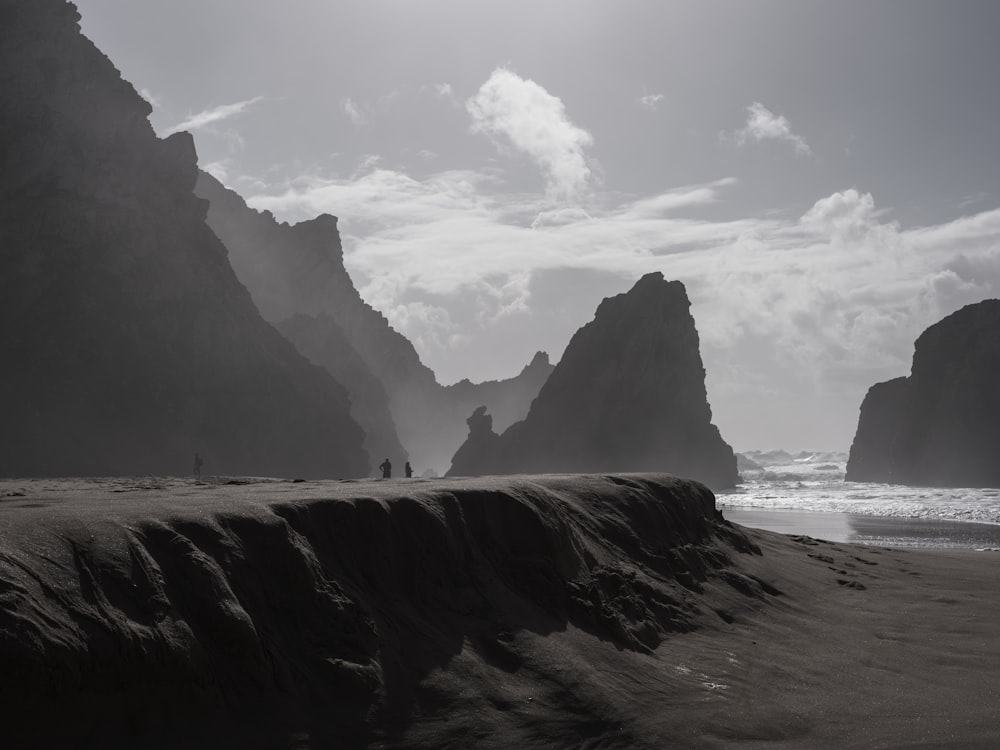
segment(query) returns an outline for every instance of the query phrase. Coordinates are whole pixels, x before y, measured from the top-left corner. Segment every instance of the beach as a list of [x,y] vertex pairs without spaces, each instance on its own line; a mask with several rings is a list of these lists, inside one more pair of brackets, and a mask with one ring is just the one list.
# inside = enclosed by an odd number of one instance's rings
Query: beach
[[756,509],[726,507],[722,511],[727,520],[747,527],[789,534],[802,534],[829,541],[887,547],[963,549],[982,550],[1000,547],[1000,525],[925,518],[904,518],[896,516],[873,516],[854,513]]
[[197,482],[182,479],[5,481],[0,488],[0,704],[4,707],[5,747],[502,748],[988,748],[997,744],[996,693],[1000,680],[999,553],[969,549],[901,548],[839,541],[837,528],[856,534],[883,532],[850,518],[822,518],[824,534],[784,534],[732,524],[702,486],[665,475],[565,476],[301,483],[247,478]]

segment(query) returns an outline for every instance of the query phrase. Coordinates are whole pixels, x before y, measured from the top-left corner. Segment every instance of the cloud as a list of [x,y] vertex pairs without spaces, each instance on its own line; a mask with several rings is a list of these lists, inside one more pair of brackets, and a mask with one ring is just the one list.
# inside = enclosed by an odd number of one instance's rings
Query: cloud
[[769,140],[785,141],[793,145],[796,155],[801,156],[811,156],[813,152],[803,137],[792,132],[788,119],[782,115],[777,115],[759,102],[755,102],[747,107],[747,121],[745,127],[735,132],[734,139],[737,144],[742,146],[751,140],[758,142]]
[[496,69],[475,95],[466,102],[466,108],[472,119],[472,130],[505,140],[516,150],[529,156],[541,169],[546,177],[548,194],[553,198],[575,199],[585,191],[592,175],[584,149],[593,144],[592,135],[570,122],[561,100],[536,83],[501,67]]
[[349,97],[343,97],[340,102],[342,108],[355,127],[359,127],[364,123],[365,118],[358,104]]
[[145,88],[141,88],[138,94],[155,109],[162,109],[162,101]]
[[190,131],[197,130],[206,126],[241,114],[253,105],[263,100],[263,97],[258,97],[230,104],[220,105],[189,116],[181,122],[169,128],[164,132],[164,136],[183,131]]
[[650,111],[656,111],[664,98],[664,94],[659,93],[655,94],[648,94],[643,96],[638,99],[638,103],[644,108]]
[[[330,212],[340,216],[346,266],[365,299],[415,341],[422,358],[447,383],[468,375],[472,359],[484,377],[511,369],[511,348],[522,347],[524,362],[537,349],[546,349],[556,360],[572,334],[590,319],[601,297],[625,290],[641,275],[656,270],[684,282],[692,302],[713,405],[727,440],[750,447],[746,440],[783,441],[789,434],[825,436],[828,447],[848,447],[862,397],[872,383],[908,373],[914,340],[924,328],[963,305],[1000,294],[1000,208],[932,226],[906,229],[888,218],[871,194],[853,187],[818,197],[809,209],[796,216],[774,214],[707,220],[699,209],[706,206],[723,215],[735,180],[729,178],[626,199],[596,196],[581,204],[555,204],[545,195],[507,192],[490,171],[447,170],[418,179],[369,161],[352,177],[306,176],[248,198],[251,205],[292,221]],[[589,279],[582,288],[573,279]]]
[[228,184],[230,170],[232,166],[230,159],[223,159],[200,165],[201,169],[214,177],[220,182],[224,184]]
[[[867,233],[878,227],[877,219],[880,214],[875,208],[873,196],[869,193],[860,193],[855,187],[818,200],[800,219],[800,225],[840,241],[859,241]],[[891,224],[887,227],[898,231],[897,225]]]

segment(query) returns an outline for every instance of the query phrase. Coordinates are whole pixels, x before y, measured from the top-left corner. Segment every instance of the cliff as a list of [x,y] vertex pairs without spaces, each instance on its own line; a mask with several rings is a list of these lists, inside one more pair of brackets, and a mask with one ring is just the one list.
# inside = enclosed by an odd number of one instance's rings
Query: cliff
[[313,316],[296,314],[275,325],[279,332],[312,362],[322,367],[344,386],[349,395],[351,415],[365,432],[364,446],[374,467],[385,457],[392,456],[402,465],[409,456],[397,437],[394,421],[388,407],[389,399],[383,386],[352,347],[340,327],[326,313]]
[[846,469],[845,480],[850,481],[890,483],[893,475],[892,458],[901,421],[909,404],[909,378],[900,377],[889,381],[875,384],[868,391],[862,403],[855,438],[852,444]]
[[[576,670],[563,635],[574,632],[596,660],[615,664],[651,655],[660,643],[696,631],[726,629],[778,595],[771,586],[739,571],[740,558],[760,556],[759,549],[715,511],[713,495],[698,484],[663,476],[551,477],[535,478],[290,483],[261,481],[213,486],[178,480],[37,481],[5,486],[0,511],[0,684],[6,747],[60,747],[75,743],[104,747],[361,747],[382,741],[409,747],[475,746],[477,733],[492,727],[506,743],[516,737],[499,729],[516,694],[557,697],[567,670]],[[558,697],[562,728],[549,727],[569,743],[595,730],[620,732],[624,714],[609,700],[583,697]],[[583,672],[576,678],[597,688],[604,679]]]
[[965,307],[926,329],[916,341],[910,376],[872,387],[862,406],[858,428],[851,450],[846,477],[849,481],[881,481],[918,486],[1000,487],[1000,364],[1000,300],[988,300]]
[[204,454],[207,471],[302,476],[354,476],[368,473],[362,431],[349,416],[346,393],[329,375],[309,363],[259,315],[251,298],[230,269],[225,248],[205,224],[206,204],[191,193],[197,178],[196,153],[188,133],[158,140],[148,122],[149,106],[80,31],[75,6],[62,0],[0,1],[0,109],[0,233],[5,247],[0,259],[0,352],[0,404],[7,426],[0,441],[0,475],[76,475],[190,472],[194,451]]
[[[496,429],[502,430],[526,416],[531,404],[554,369],[547,354],[541,351],[536,353],[529,364],[525,366],[517,376],[504,380],[473,383],[467,379],[445,387],[446,399],[454,412],[464,415],[484,404],[490,412]],[[453,445],[460,445],[466,435],[463,431]]]
[[[330,340],[337,339],[344,359],[360,359],[386,392],[395,432],[390,433],[379,406],[371,415],[367,405],[376,406],[367,395],[354,392],[361,379],[345,382],[355,404],[355,415],[368,432],[377,431],[373,441],[386,446],[400,442],[405,453],[385,453],[400,465],[408,454],[419,474],[426,470],[443,471],[465,436],[464,420],[473,408],[486,403],[503,426],[522,418],[552,368],[545,354],[539,353],[516,378],[475,384],[466,380],[446,388],[438,384],[432,371],[423,365],[410,341],[390,326],[386,318],[362,299],[346,271],[336,217],[325,215],[293,225],[277,221],[271,213],[254,210],[235,192],[226,188],[212,176],[201,173],[195,191],[209,202],[208,223],[227,247],[234,270],[250,292],[264,317],[285,332],[302,352],[308,354],[310,346],[293,334],[284,321],[297,314],[314,318],[310,335],[316,337],[327,322],[338,329],[329,333]],[[322,363],[337,377],[343,374],[332,365],[337,355],[328,345]]]
[[736,458],[711,421],[697,334],[684,286],[657,273],[642,277],[629,292],[602,301],[592,322],[577,331],[522,422],[510,426],[496,441],[487,442],[482,435],[475,438],[479,445],[500,446],[492,455],[483,455],[463,446],[452,466],[449,475],[605,471],[666,471],[697,479],[715,487],[732,487],[737,480]]

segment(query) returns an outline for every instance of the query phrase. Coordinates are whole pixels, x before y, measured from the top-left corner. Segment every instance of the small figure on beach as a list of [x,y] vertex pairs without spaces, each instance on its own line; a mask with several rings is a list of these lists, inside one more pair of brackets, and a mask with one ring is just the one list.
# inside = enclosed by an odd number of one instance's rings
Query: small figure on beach
[[404,469],[406,478],[412,478],[412,469],[408,460],[405,464]]
[[194,457],[194,476],[197,478],[201,478],[201,472],[203,461],[198,452],[195,452]]
[[391,463],[387,457],[379,467],[382,472],[382,478],[386,479],[391,478]]

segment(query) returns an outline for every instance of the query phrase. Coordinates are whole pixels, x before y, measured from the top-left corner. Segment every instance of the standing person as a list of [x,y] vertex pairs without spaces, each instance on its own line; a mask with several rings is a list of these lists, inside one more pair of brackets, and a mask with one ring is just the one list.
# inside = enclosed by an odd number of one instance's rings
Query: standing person
[[195,452],[194,457],[194,476],[197,478],[201,478],[201,469],[203,464],[203,460],[197,452]]
[[391,463],[387,457],[379,467],[382,472],[382,478],[386,479],[391,478]]
[[412,478],[412,469],[410,464],[409,461],[406,461],[404,469],[406,478]]

